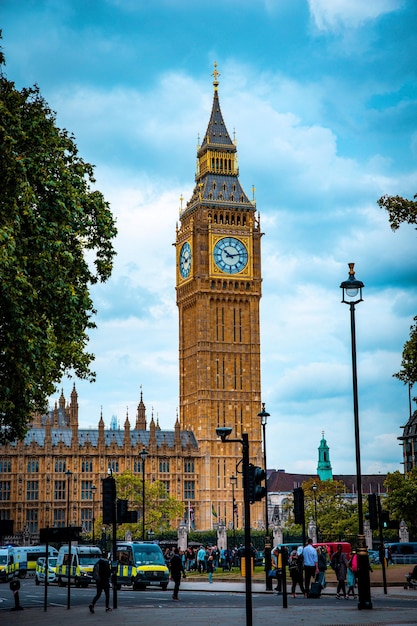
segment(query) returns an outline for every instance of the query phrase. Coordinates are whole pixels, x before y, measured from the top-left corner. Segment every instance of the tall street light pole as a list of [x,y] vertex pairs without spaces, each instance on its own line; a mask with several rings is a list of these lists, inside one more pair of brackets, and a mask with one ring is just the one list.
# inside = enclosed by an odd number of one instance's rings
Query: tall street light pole
[[265,552],[264,550],[265,558],[265,580],[266,590],[272,590],[272,578],[268,575],[271,569],[271,539],[269,535],[268,504],[267,474],[266,445],[266,429],[267,419],[271,415],[265,411],[265,403],[262,403],[262,409],[258,416],[261,420],[263,439],[263,462],[265,474]]
[[95,494],[97,489],[98,488],[94,485],[91,486],[92,500],[92,542],[94,545],[95,541]]
[[234,493],[235,486],[237,485],[237,477],[233,474],[230,478],[230,482],[232,486],[232,524],[233,536],[234,546],[232,547],[236,548],[236,534],[235,530],[236,528],[235,521],[236,505]]
[[341,283],[340,287],[343,295],[342,302],[350,306],[351,335],[352,367],[354,418],[356,462],[358,509],[358,531],[357,548],[358,570],[358,609],[372,609],[370,586],[369,563],[369,558],[364,533],[362,493],[362,484],[360,450],[360,436],[357,379],[356,344],[355,313],[355,305],[363,301],[362,295],[363,283],[355,278],[354,267],[354,263],[349,263],[349,275],[347,280]]
[[250,522],[249,475],[249,437],[247,433],[242,433],[242,439],[228,439],[232,431],[231,427],[217,427],[216,432],[217,436],[221,438],[222,443],[241,443],[242,447],[243,495],[244,493],[244,531],[245,553],[245,586],[246,608],[246,626],[252,626],[252,564]]
[[140,454],[142,461],[142,541],[145,541],[145,463],[148,453],[144,447]]

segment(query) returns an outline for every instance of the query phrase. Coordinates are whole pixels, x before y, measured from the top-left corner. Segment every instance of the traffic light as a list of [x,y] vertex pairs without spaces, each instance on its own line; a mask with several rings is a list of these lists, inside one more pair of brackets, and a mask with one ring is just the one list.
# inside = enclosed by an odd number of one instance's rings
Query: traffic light
[[381,528],[386,529],[390,528],[390,516],[389,511],[383,510],[381,510],[380,514],[380,518]]
[[296,524],[304,525],[304,490],[300,487],[298,487],[293,490],[294,504],[294,520]]
[[370,526],[371,530],[378,530],[378,517],[377,498],[376,494],[368,494],[368,502],[369,518]]
[[128,521],[128,516],[129,512],[128,509],[128,501],[123,499],[117,499],[117,523],[121,524],[129,522]]
[[102,501],[103,515],[103,524],[113,524],[115,521],[115,510],[116,490],[116,486],[115,479],[111,476],[102,480],[102,491],[103,497]]
[[129,523],[137,523],[138,519],[138,514],[136,510],[134,511],[127,511],[127,517],[126,522]]
[[249,500],[251,504],[257,501],[261,501],[265,497],[266,493],[266,487],[260,484],[265,480],[266,474],[264,470],[260,467],[250,464],[248,469],[249,473]]

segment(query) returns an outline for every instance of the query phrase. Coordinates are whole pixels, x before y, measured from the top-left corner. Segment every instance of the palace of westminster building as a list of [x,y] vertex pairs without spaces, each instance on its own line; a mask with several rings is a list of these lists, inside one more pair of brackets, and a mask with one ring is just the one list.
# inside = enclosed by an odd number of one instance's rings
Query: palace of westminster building
[[[222,443],[216,435],[216,427],[231,426],[233,439],[241,439],[242,433],[247,433],[250,443],[250,461],[262,467],[261,402],[259,309],[261,294],[261,230],[255,204],[248,198],[239,181],[236,143],[230,137],[225,125],[219,103],[217,66],[215,64],[213,105],[206,133],[197,150],[197,168],[192,196],[180,213],[180,223],[176,231],[176,290],[179,315],[179,371],[180,387],[179,412],[172,431],[162,431],[152,417],[148,423],[141,390],[135,423],[131,425],[127,416],[123,429],[105,427],[101,417],[97,429],[79,429],[77,392],[74,384],[69,403],[62,395],[54,409],[43,415],[36,415],[23,441],[0,446],[0,519],[13,520],[15,533],[37,534],[42,527],[77,524],[90,533],[93,519],[101,517],[102,483],[110,467],[115,475],[127,470],[140,474],[142,466],[140,452],[146,448],[145,481],[163,481],[169,494],[184,503],[184,520],[192,510],[194,527],[199,530],[211,529],[215,520],[232,520],[231,478],[242,456],[241,443]],[[243,493],[240,480],[235,491],[235,501],[243,523]],[[263,507],[261,503],[252,507],[252,521],[263,519]],[[176,527],[181,520],[172,520],[172,527]]]
[[[184,521],[192,513],[195,530],[209,530],[217,520],[234,520],[230,480],[242,458],[241,435],[247,432],[250,445],[250,462],[262,467],[261,384],[260,350],[261,238],[260,218],[253,201],[249,200],[239,181],[237,150],[225,126],[219,103],[217,68],[215,64],[213,105],[206,133],[197,150],[196,184],[190,199],[180,213],[180,224],[176,231],[176,290],[179,315],[179,411],[173,430],[162,431],[152,415],[149,424],[141,390],[133,429],[127,416],[122,429],[113,423],[106,429],[101,416],[97,429],[79,429],[78,396],[74,385],[68,403],[62,393],[54,409],[43,415],[36,415],[23,441],[0,446],[0,520],[14,520],[14,534],[35,538],[43,527],[76,524],[90,534],[93,522],[102,515],[102,481],[111,469],[114,475],[128,470],[139,475],[143,467],[140,452],[147,451],[145,481],[163,481],[169,494],[184,503]],[[403,443],[405,470],[417,465],[417,418],[414,414],[404,428]],[[272,473],[268,481],[269,492],[288,492],[309,476],[287,475],[281,471]],[[263,527],[265,510],[262,502],[251,507],[252,527]],[[239,479],[234,494],[241,527],[243,523],[243,493]],[[239,441],[222,443],[216,435],[216,427],[232,427],[232,438]],[[181,520],[170,520],[175,529]],[[272,497],[268,508],[274,509]]]

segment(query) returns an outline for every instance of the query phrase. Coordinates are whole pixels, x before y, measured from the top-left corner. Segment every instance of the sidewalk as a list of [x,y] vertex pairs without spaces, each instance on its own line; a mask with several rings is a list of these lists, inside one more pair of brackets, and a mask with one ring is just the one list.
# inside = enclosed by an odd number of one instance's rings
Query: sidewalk
[[[211,584],[185,581],[181,584],[180,595],[187,594],[187,604],[173,603],[169,592],[161,598],[159,593],[151,603],[149,597],[137,592],[137,600],[134,606],[123,606],[123,595],[119,595],[119,608],[106,614],[102,601],[97,605],[95,614],[90,614],[87,606],[75,606],[69,610],[62,606],[48,606],[46,613],[42,606],[25,609],[21,611],[0,610],[0,620],[8,625],[55,626],[91,626],[97,624],[105,624],[121,626],[182,626],[195,623],[199,626],[210,626],[217,624],[224,626],[246,625],[245,588],[244,582],[228,583],[221,582]],[[252,588],[252,598],[257,600],[252,609],[253,626],[262,626],[276,624],[283,626],[299,626],[305,623],[309,626],[379,624],[410,626],[415,626],[417,619],[417,593],[412,590],[405,590],[399,587],[388,588],[388,594],[384,595],[382,588],[372,588],[373,610],[359,611],[355,600],[336,600],[334,588],[325,589],[322,599],[316,600],[305,599],[299,595],[295,600],[288,594],[288,608],[283,608],[282,596],[278,596],[272,592],[265,592],[265,584],[253,583]],[[242,608],[225,608],[224,603],[215,600],[224,594],[239,594]],[[204,601],[190,605],[190,596],[193,591],[205,592]],[[267,594],[277,600],[271,606],[260,606],[259,597]]]

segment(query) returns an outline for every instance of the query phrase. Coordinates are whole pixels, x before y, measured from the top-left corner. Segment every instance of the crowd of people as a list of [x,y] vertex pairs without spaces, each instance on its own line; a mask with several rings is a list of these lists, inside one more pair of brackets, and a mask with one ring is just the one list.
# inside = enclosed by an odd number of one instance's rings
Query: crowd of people
[[[288,570],[291,581],[291,594],[295,599],[298,586],[303,597],[311,597],[313,582],[316,588],[314,592],[320,594],[326,586],[326,570],[330,567],[334,570],[337,582],[336,599],[343,598],[347,599],[351,596],[356,598],[357,572],[357,556],[354,551],[348,556],[343,550],[343,546],[339,544],[336,551],[330,556],[325,546],[314,547],[310,537],[305,546],[299,546],[297,550],[292,550],[288,556]],[[186,572],[197,572],[201,574],[207,574],[209,583],[213,582],[213,574],[219,566],[224,571],[229,571],[235,566],[240,566],[240,561],[245,552],[244,546],[231,549],[224,548],[220,549],[216,546],[201,546],[197,548],[189,546],[183,553],[177,547],[165,549],[164,556],[166,564],[170,571],[171,578],[174,583],[173,600],[177,602],[181,579],[186,577]],[[90,612],[94,614],[94,608],[103,591],[105,596],[106,611],[110,611],[109,602],[110,564],[104,557],[97,562],[97,577],[93,576],[96,582],[97,592],[89,606]],[[281,595],[283,580],[283,549],[277,545],[272,551],[270,576],[276,580],[275,590]],[[256,557],[256,549],[251,545],[251,557]]]
[[[292,597],[296,597],[297,585],[304,597],[313,597],[314,594],[319,595],[326,586],[326,570],[330,567],[334,570],[337,582],[336,599],[343,598],[347,599],[351,596],[356,599],[357,571],[357,556],[354,551],[348,557],[340,543],[337,547],[337,551],[330,555],[325,546],[313,547],[313,540],[309,538],[305,546],[301,546],[296,550],[292,550],[288,557],[288,570],[291,581],[291,591]],[[271,557],[272,568],[270,574],[277,582],[275,589],[278,594],[282,593],[282,550],[279,546],[273,550]]]
[[[220,568],[224,571],[231,571],[233,567],[239,567],[243,547],[228,549],[226,548],[220,549],[216,546],[205,546],[201,545],[198,547],[188,547],[181,555],[183,565],[185,572],[196,572],[203,574],[213,572]],[[164,557],[168,568],[173,554],[173,549],[166,548],[164,552]]]

